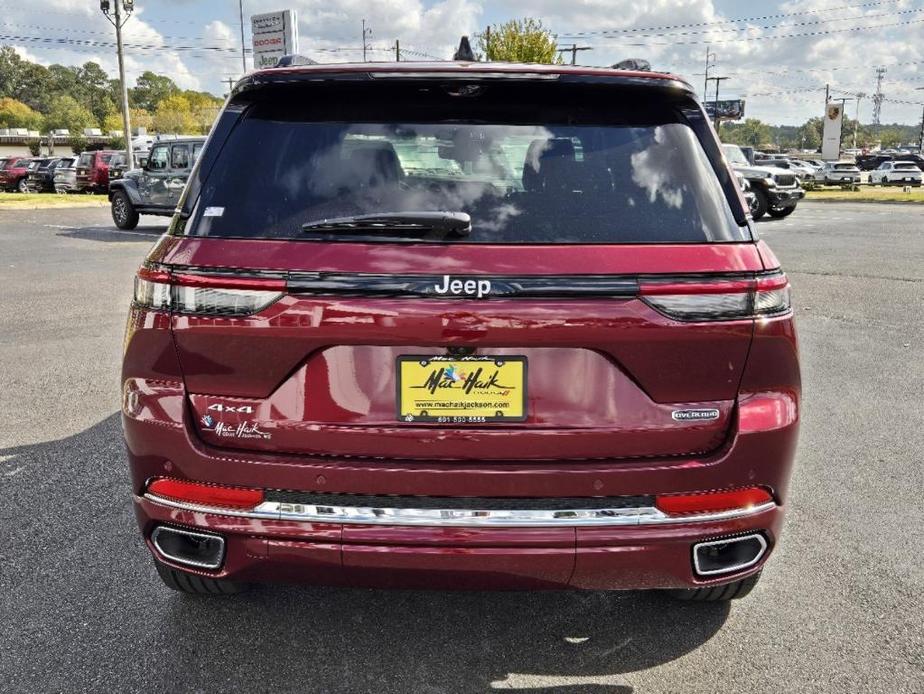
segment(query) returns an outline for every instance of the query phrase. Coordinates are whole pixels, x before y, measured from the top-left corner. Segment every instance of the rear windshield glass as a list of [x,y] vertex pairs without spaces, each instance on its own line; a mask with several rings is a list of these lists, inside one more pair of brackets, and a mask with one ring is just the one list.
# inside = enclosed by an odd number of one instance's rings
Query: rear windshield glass
[[894,168],[897,170],[918,170],[917,166],[911,163],[897,163]]
[[[303,116],[259,103],[251,108],[230,135],[204,184],[187,233],[202,236],[258,238],[312,238],[302,227],[308,223],[380,213],[463,212],[471,216],[471,234],[451,241],[465,243],[694,243],[749,240],[748,229],[737,225],[715,173],[693,130],[669,108],[660,114],[617,118],[611,125],[607,112],[592,115],[600,124],[575,124],[568,118],[528,125],[502,122],[503,108],[486,111],[485,122],[387,119],[370,122],[316,120],[308,107]],[[388,111],[379,105],[369,113]]]
[[857,168],[853,165],[848,163],[849,164],[837,164],[833,167],[837,170],[851,170],[855,168]]

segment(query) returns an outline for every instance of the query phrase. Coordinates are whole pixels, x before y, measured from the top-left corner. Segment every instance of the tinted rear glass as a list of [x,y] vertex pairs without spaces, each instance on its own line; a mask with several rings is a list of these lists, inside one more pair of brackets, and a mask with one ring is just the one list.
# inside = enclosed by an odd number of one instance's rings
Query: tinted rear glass
[[[522,106],[486,107],[482,114],[472,102],[459,103],[465,113],[420,109],[428,118],[413,119],[405,102],[390,119],[387,104],[366,105],[351,118],[332,118],[311,105],[265,103],[252,105],[228,138],[205,181],[187,233],[202,236],[257,238],[306,238],[301,225],[321,220],[387,212],[446,211],[469,213],[472,221],[472,233],[456,243],[694,243],[751,240],[747,228],[737,225],[714,170],[691,127],[672,108],[629,103],[623,112],[611,98],[604,109],[569,112],[567,106],[536,108],[531,112],[551,115],[531,124]],[[376,122],[359,122],[363,112],[376,114]]]

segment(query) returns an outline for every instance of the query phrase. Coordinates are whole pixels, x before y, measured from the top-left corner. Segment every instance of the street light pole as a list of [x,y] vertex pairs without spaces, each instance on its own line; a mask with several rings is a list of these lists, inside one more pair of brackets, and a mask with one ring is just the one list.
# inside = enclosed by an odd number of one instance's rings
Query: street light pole
[[[125,74],[122,37],[121,31],[122,27],[128,20],[134,8],[134,0],[114,0],[114,14],[110,15],[111,0],[100,0],[100,9],[106,17],[115,27],[116,35],[119,75],[121,91],[123,134],[125,142],[127,166],[134,168],[134,162],[127,86]],[[123,20],[122,9],[126,13]]]
[[703,103],[705,103],[707,99],[709,76],[709,71],[711,67],[715,66],[715,62],[709,63],[711,58],[714,62],[716,59],[716,55],[713,51],[711,53],[707,44],[705,63],[705,75],[703,97]]

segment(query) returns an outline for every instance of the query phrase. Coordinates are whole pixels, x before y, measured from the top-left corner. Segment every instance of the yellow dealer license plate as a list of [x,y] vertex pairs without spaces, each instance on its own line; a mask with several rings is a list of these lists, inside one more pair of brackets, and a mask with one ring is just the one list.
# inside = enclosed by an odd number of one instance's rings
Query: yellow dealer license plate
[[459,358],[436,356],[399,356],[397,360],[397,380],[398,418],[405,422],[475,423],[509,421],[522,421],[526,419],[527,360],[522,356],[473,357]]

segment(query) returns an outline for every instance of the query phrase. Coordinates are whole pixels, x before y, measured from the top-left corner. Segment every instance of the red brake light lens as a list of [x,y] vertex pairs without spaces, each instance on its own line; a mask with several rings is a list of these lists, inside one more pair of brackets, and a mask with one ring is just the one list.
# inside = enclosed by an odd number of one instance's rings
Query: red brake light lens
[[663,314],[676,320],[689,321],[729,320],[779,315],[789,311],[791,305],[789,284],[785,275],[780,272],[752,279],[697,279],[686,281],[668,281],[652,280],[639,282],[640,294],[645,302]]
[[663,512],[669,515],[679,515],[717,512],[749,508],[772,502],[773,498],[767,490],[759,487],[752,487],[742,489],[699,493],[656,496],[655,506]]
[[172,311],[176,313],[227,316],[248,316],[259,312],[274,303],[285,294],[286,282],[284,278],[254,278],[219,275],[172,274],[164,271],[141,267],[135,279],[134,300],[137,305],[158,310]]
[[254,509],[264,501],[264,494],[262,490],[258,489],[212,485],[169,478],[159,478],[150,482],[147,487],[147,492],[171,500],[217,507],[244,510]]

